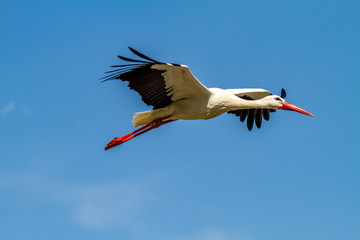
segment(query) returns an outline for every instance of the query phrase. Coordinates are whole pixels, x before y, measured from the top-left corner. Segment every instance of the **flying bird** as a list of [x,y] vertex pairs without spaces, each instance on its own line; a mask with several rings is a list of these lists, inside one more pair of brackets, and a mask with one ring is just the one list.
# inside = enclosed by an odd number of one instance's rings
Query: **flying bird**
[[270,117],[270,113],[274,112],[278,109],[294,111],[314,117],[314,115],[284,100],[286,93],[284,89],[281,90],[280,96],[274,95],[267,90],[254,88],[234,89],[207,88],[194,76],[186,65],[160,62],[153,59],[129,47],[132,53],[138,56],[141,60],[118,56],[118,58],[128,63],[126,64],[110,66],[117,69],[105,73],[109,74],[102,79],[102,81],[117,80],[121,80],[127,82],[130,89],[135,90],[141,97],[143,102],[149,106],[153,106],[153,110],[135,113],[132,120],[133,125],[140,128],[121,137],[117,137],[110,141],[104,149],[107,150],[123,143],[133,138],[160,126],[180,119],[185,120],[210,119],[218,116],[226,112],[238,116],[243,123],[247,118],[247,129],[252,130],[254,123],[260,129],[263,119],[268,121]]

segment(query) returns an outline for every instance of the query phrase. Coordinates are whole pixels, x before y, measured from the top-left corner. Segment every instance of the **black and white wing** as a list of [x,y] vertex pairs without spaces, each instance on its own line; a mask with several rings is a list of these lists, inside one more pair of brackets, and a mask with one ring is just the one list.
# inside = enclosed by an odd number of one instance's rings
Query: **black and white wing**
[[127,81],[129,87],[139,93],[144,103],[153,106],[154,110],[165,107],[173,102],[181,99],[197,97],[203,95],[209,95],[210,93],[206,87],[193,76],[187,66],[178,64],[163,63],[150,58],[129,47],[129,49],[136,55],[143,59],[141,60],[126,58],[127,57],[117,56],[122,60],[129,62],[129,64],[110,66],[118,68],[116,70],[108,71],[108,75],[103,78],[103,81],[118,79],[123,81]]
[[[267,122],[270,118],[270,112],[274,112],[277,110],[271,109],[240,109],[242,110],[238,110],[230,111],[227,113],[234,114],[239,117],[241,122],[243,122],[247,119],[247,127],[249,131],[251,131],[253,127],[254,122],[257,127],[260,128],[262,123],[262,119],[266,120]],[[262,89],[228,89],[227,91],[231,92],[232,93],[238,97],[249,101],[257,100],[270,95],[272,94],[266,90]]]

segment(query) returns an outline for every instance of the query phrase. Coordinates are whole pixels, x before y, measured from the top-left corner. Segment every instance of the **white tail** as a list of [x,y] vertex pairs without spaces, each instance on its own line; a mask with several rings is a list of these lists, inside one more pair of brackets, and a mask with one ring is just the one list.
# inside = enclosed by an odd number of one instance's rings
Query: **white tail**
[[135,113],[133,116],[132,122],[135,128],[136,127],[137,127],[145,125],[149,123],[155,119],[152,118],[153,114],[153,111],[147,111],[143,112]]
[[135,128],[136,127],[137,127],[145,125],[157,119],[170,116],[174,113],[174,111],[173,107],[168,107],[170,106],[167,107],[154,110],[136,113],[133,116],[132,122]]

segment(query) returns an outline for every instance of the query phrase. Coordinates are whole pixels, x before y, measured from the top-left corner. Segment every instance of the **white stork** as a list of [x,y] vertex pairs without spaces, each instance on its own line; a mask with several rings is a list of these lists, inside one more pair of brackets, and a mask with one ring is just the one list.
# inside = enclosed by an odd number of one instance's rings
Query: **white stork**
[[270,117],[270,113],[280,109],[296,111],[310,116],[314,115],[284,100],[286,93],[283,88],[281,92],[281,96],[273,95],[268,91],[263,89],[231,89],[209,88],[205,87],[201,82],[196,79],[187,66],[178,64],[163,63],[150,58],[129,47],[130,50],[143,60],[130,59],[125,57],[118,56],[121,60],[129,62],[129,64],[110,66],[118,68],[116,70],[108,71],[108,75],[103,78],[103,81],[118,79],[128,82],[128,86],[140,94],[144,103],[153,106],[153,110],[144,112],[135,113],[133,117],[132,122],[135,127],[143,126],[142,127],[122,137],[115,138],[106,145],[105,150],[114,147],[148,131],[170,122],[181,119],[185,120],[210,119],[218,116],[226,112],[233,114],[239,117],[242,122],[247,118],[247,126],[250,131],[254,122],[259,129],[263,118],[268,121]]

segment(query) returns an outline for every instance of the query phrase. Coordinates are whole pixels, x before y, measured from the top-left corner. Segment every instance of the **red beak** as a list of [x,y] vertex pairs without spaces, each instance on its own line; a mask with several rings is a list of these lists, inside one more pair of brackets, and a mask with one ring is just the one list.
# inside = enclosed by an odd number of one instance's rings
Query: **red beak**
[[294,111],[307,115],[314,117],[314,115],[299,107],[293,104],[286,101],[283,104],[283,106],[278,108],[279,109],[290,110]]

